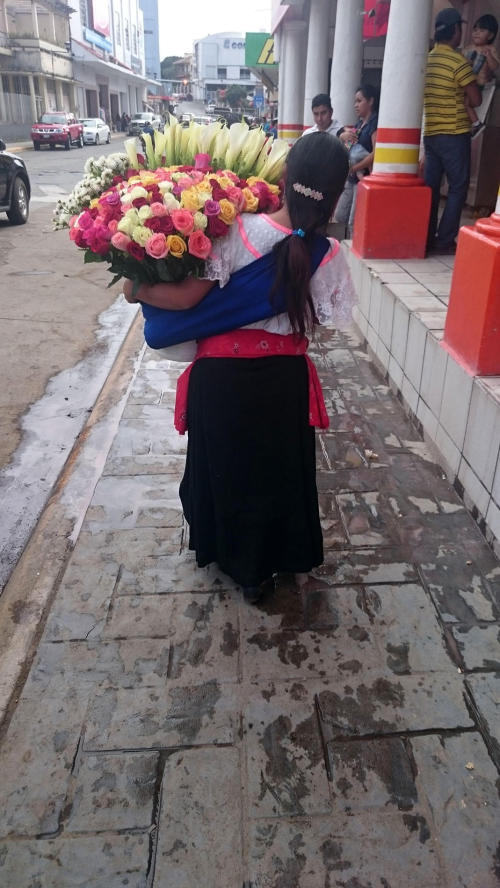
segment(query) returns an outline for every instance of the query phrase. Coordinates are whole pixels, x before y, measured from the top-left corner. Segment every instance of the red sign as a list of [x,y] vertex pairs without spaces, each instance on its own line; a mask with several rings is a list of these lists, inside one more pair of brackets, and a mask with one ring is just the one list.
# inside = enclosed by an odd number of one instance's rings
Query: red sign
[[364,10],[363,39],[368,39],[385,35],[387,33],[390,8],[390,0],[364,0]]
[[108,38],[111,36],[110,23],[109,0],[92,0],[92,9],[93,29],[100,34]]

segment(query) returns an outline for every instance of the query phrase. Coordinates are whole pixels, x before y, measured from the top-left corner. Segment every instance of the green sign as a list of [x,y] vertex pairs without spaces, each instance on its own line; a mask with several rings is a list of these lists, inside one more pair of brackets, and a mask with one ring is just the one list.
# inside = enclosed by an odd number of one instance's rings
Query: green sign
[[274,59],[274,36],[264,33],[247,33],[245,43],[245,65],[250,68],[263,67],[278,67]]

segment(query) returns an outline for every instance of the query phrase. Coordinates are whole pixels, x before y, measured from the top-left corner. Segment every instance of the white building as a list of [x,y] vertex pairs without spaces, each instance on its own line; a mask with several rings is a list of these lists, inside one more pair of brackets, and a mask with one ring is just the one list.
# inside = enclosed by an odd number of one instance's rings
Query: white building
[[201,101],[216,100],[217,91],[224,89],[233,84],[245,87],[250,93],[258,81],[245,64],[245,37],[241,33],[233,32],[224,32],[207,36],[194,42],[193,67],[192,79],[194,99]]

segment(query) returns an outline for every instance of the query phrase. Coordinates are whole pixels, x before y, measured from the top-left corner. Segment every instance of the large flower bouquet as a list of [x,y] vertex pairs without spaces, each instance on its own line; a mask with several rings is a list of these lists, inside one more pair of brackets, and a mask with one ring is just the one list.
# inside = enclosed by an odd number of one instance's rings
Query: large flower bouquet
[[172,119],[164,132],[141,137],[141,151],[134,139],[125,141],[126,155],[115,155],[87,161],[84,178],[75,188],[67,200],[58,202],[54,219],[56,228],[69,227],[71,240],[84,251],[84,262],[107,261],[115,282],[123,276],[145,283],[178,282],[189,276],[202,276],[215,239],[225,236],[239,213],[271,211],[280,205],[279,181],[288,150],[286,143],[270,139],[259,129],[250,130],[246,124],[234,124],[230,129],[219,123],[204,126],[193,124],[185,130]]

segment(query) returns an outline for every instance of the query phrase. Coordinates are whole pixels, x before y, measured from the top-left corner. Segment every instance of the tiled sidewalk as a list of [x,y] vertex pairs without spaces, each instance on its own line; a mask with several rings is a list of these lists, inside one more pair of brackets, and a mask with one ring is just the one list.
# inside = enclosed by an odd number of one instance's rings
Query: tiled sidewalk
[[326,551],[325,564],[310,577],[282,579],[278,593],[255,608],[243,603],[239,589],[214,568],[197,570],[189,550],[177,492],[186,442],[173,431],[173,399],[178,368],[146,350],[102,476],[56,596],[39,649],[0,750],[0,888],[316,888],[458,888],[491,888],[499,884],[500,648],[500,566],[387,387],[381,384],[355,338],[323,330],[314,347],[331,419],[330,431],[318,435],[318,478]]

